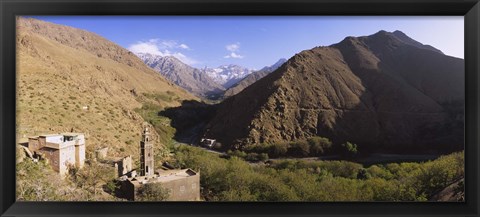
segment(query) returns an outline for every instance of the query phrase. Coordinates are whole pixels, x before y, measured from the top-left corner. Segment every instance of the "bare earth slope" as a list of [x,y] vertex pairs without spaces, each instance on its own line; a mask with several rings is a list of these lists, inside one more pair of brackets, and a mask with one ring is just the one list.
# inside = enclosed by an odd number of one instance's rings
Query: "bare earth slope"
[[110,154],[120,156],[131,154],[136,156],[143,119],[133,111],[141,106],[140,100],[147,100],[142,93],[174,96],[175,100],[168,100],[161,102],[162,106],[177,106],[182,99],[196,99],[192,95],[170,83],[153,70],[148,67],[137,57],[128,51],[113,43],[95,34],[74,28],[54,24],[33,19],[19,18],[17,22],[17,133],[19,137],[35,135],[41,133],[55,133],[73,130],[86,133],[87,145],[87,154],[91,154],[94,149],[104,146],[110,147]]
[[302,139],[314,136],[322,136],[330,138],[337,142],[351,141],[363,146],[405,151],[445,145],[460,147],[463,143],[464,60],[447,56],[435,51],[416,47],[403,42],[391,33],[381,31],[368,37],[348,37],[339,43],[328,47],[318,47],[301,52],[290,59],[280,68],[219,105],[217,114],[207,126],[206,135],[217,139],[224,144],[239,148],[250,145]]

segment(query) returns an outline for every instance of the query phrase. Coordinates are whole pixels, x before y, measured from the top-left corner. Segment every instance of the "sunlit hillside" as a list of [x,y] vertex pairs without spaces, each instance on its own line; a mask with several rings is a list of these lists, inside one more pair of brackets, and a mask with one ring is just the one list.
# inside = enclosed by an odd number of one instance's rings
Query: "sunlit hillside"
[[[93,33],[65,26],[58,25],[33,19],[19,18],[17,28],[17,134],[18,138],[31,136],[43,133],[54,133],[75,131],[85,133],[87,141],[87,155],[99,147],[110,147],[109,154],[112,156],[137,155],[143,118],[133,110],[140,108],[145,101],[149,101],[162,107],[179,105],[180,101],[184,99],[195,99],[190,94],[168,82],[156,72],[144,65],[142,61],[125,49]],[[161,144],[155,147],[160,148]]]

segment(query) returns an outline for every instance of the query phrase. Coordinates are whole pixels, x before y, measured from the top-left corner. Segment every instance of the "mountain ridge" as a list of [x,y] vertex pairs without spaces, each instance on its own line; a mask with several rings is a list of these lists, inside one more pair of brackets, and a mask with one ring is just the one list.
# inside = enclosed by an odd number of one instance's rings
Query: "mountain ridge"
[[255,71],[245,77],[236,83],[226,90],[223,94],[223,98],[226,98],[234,95],[240,92],[247,87],[252,84],[274,71],[287,61],[285,58],[280,58],[277,62],[270,66],[266,66],[260,70],[259,71]]
[[215,68],[210,68],[206,67],[202,70],[216,82],[223,86],[225,89],[229,88],[236,83],[253,72],[253,70],[245,67],[233,64],[229,64],[227,65],[222,65]]
[[[144,120],[136,111],[145,101],[163,106],[178,106],[181,100],[196,100],[197,98],[169,82],[158,73],[148,67],[137,57],[125,49],[95,34],[82,30],[29,18],[18,17],[17,22],[17,125],[17,138],[36,135],[43,133],[54,133],[75,131],[85,133],[87,144],[87,155],[93,154],[96,148],[109,147],[109,155],[113,157],[121,157],[125,153],[138,153],[138,147],[129,145],[135,141],[140,141],[140,134]],[[155,136],[156,148],[159,153],[162,147],[159,136]],[[162,100],[157,101],[146,97],[153,94],[159,95]]]
[[298,53],[273,73],[266,76],[220,104],[216,115],[207,126],[206,136],[217,139],[231,148],[240,148],[251,145],[304,139],[313,136],[324,136],[339,142],[350,141],[364,145],[402,149],[408,149],[424,142],[432,145],[442,140],[457,145],[464,140],[458,135],[442,135],[448,126],[459,123],[447,111],[446,103],[461,102],[464,98],[463,85],[463,60],[447,56],[434,51],[419,48],[403,42],[384,30],[372,35],[363,37],[347,37],[339,43],[326,47],[318,47]]
[[223,87],[217,83],[205,73],[200,70],[190,66],[184,63],[176,58],[172,56],[163,56],[155,55],[144,53],[137,53],[136,55],[140,57],[147,65],[164,76],[165,78],[186,90],[198,96],[208,98],[209,96],[216,95],[224,91]]
[[437,52],[443,54],[444,54],[442,51],[430,45],[426,45],[414,40],[414,39],[411,38],[404,33],[398,30],[395,31],[390,34],[392,34],[402,41],[408,44],[421,48]]

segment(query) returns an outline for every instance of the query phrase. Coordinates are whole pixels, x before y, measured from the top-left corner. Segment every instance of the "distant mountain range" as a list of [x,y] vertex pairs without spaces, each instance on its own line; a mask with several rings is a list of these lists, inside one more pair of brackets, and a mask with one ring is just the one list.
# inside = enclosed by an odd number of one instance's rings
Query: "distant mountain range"
[[[220,95],[229,96],[240,91],[245,87],[253,83],[259,79],[277,68],[287,60],[282,59],[270,66],[267,66],[258,71],[257,71],[233,64],[220,66],[216,68],[209,68],[199,69],[189,66],[173,56],[163,56],[146,53],[135,53],[147,65],[164,76],[168,80],[188,91],[198,96],[206,98],[216,98]],[[227,88],[233,88],[228,91],[227,95],[223,94]]]
[[186,90],[198,96],[205,97],[207,98],[212,95],[217,95],[223,92],[225,89],[222,85],[218,83],[207,74],[200,70],[192,67],[182,62],[176,58],[172,56],[164,56],[154,55],[146,53],[137,53],[136,55],[143,60],[145,64],[149,66],[161,74],[167,79],[172,82]]
[[230,87],[245,77],[253,72],[255,70],[250,69],[240,66],[232,64],[228,65],[223,65],[216,68],[204,68],[203,71],[215,81],[220,84],[225,88],[229,88]]
[[215,117],[208,124],[205,131],[206,137],[216,139],[228,148],[242,148],[249,146],[304,139],[314,136],[321,136],[329,138],[338,143],[349,141],[358,144],[361,149],[419,153],[419,149],[425,152],[446,152],[463,148],[464,60],[448,56],[433,47],[419,43],[399,31],[391,32],[381,31],[373,35],[361,37],[348,37],[339,43],[326,47],[318,47],[298,53],[279,68],[219,104]]
[[223,98],[227,98],[236,94],[240,92],[247,87],[252,84],[264,77],[278,68],[284,63],[288,60],[283,58],[281,59],[280,59],[274,64],[270,66],[267,66],[258,71],[255,71],[245,77],[241,80],[234,84],[224,92],[223,97]]

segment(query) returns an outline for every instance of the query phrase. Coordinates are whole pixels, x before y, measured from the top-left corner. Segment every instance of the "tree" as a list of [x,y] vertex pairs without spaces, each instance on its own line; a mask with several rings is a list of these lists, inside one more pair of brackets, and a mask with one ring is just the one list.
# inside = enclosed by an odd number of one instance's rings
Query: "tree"
[[288,149],[289,154],[293,156],[301,157],[305,157],[309,155],[310,153],[310,148],[309,144],[305,141],[304,140],[300,140],[295,142],[290,143],[290,147]]
[[318,137],[312,137],[306,140],[309,143],[310,147],[310,153],[313,155],[318,156],[325,153],[332,145],[332,143],[328,138]]
[[59,188],[64,184],[58,174],[54,172],[51,168],[45,161],[41,160],[38,162],[34,162],[30,159],[25,159],[25,160],[16,164],[16,185],[16,194],[17,200],[22,201],[45,201],[66,200],[61,195],[57,194],[61,190]]
[[259,154],[255,153],[248,153],[245,158],[245,160],[253,162],[255,162],[259,160],[258,158]]
[[284,142],[279,142],[281,143],[276,143],[271,146],[272,147],[271,156],[274,157],[281,157],[285,155],[287,153],[288,149],[288,143]]
[[88,196],[88,200],[94,200],[97,196],[101,196],[101,192],[105,190],[101,187],[115,179],[115,172],[112,168],[107,165],[104,165],[100,163],[91,161],[87,163],[83,169],[79,169],[75,167],[70,168],[69,173],[69,179],[79,188],[89,193]]
[[266,153],[261,153],[260,155],[259,153],[258,160],[264,162],[268,160],[269,158],[268,154]]
[[137,201],[164,201],[169,198],[170,193],[168,189],[163,188],[162,184],[160,183],[148,183],[144,185],[138,190]]
[[358,153],[357,145],[349,142],[347,142],[341,145],[342,149],[342,154],[347,158],[355,158]]
[[368,179],[372,176],[367,172],[367,170],[363,168],[359,170],[357,174],[357,179],[364,180]]

